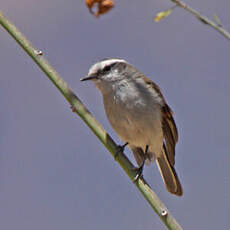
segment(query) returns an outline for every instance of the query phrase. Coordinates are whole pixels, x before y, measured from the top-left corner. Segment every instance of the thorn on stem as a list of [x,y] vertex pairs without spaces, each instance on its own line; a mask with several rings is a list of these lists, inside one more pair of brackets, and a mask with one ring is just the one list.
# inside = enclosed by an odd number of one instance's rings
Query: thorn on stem
[[74,106],[72,104],[70,107],[72,111],[72,112],[76,112],[76,110]]

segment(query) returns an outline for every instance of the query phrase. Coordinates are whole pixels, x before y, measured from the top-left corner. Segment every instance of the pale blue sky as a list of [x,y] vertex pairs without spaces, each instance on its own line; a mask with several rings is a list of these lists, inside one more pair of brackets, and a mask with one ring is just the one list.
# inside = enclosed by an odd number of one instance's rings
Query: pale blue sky
[[[154,24],[153,16],[158,12],[172,6],[170,0],[160,1],[116,1],[116,7],[108,14],[96,20],[90,15],[83,1],[45,0],[1,0],[1,11],[22,31],[35,47],[42,50],[44,55],[83,101],[96,118],[106,129],[117,142],[121,143],[110,126],[105,115],[100,94],[90,82],[84,84],[78,80],[87,74],[89,68],[94,62],[107,57],[118,57],[126,59],[160,86],[169,104],[175,112],[175,118],[179,131],[179,143],[176,148],[176,167],[184,189],[184,197],[178,198],[168,193],[163,184],[156,166],[146,167],[144,173],[146,179],[182,226],[186,229],[213,229],[229,230],[230,206],[230,174],[229,170],[230,160],[230,99],[230,41],[182,10],[177,8],[170,17]],[[130,229],[134,230],[145,229],[166,229],[162,223],[117,164],[97,139],[80,119],[72,113],[67,102],[41,71],[4,30],[0,27],[0,102],[1,106],[0,115],[0,217],[1,229],[35,230],[48,229],[53,230]],[[186,2],[211,17],[214,12],[219,16],[223,24],[230,30],[229,0],[212,0],[208,1],[186,0]]]

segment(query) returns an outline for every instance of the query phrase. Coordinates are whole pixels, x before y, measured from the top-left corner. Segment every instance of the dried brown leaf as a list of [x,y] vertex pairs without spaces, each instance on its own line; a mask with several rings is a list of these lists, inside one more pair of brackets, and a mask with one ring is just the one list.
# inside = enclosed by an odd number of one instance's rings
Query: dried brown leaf
[[[111,0],[85,0],[85,2],[87,6],[89,9],[90,13],[92,13],[95,17],[99,17],[102,14],[104,14],[111,10],[114,6],[114,2]],[[97,10],[95,12],[91,9],[96,6],[97,8]]]

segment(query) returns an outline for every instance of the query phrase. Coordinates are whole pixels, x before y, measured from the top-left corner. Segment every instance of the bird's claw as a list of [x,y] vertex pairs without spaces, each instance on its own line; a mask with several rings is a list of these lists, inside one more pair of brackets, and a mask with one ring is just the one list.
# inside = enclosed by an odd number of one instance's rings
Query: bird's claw
[[117,148],[116,152],[114,156],[115,162],[120,154],[121,153],[123,152],[125,148],[128,144],[128,142],[127,142],[123,145],[118,145]]
[[138,181],[142,176],[143,178],[143,174],[144,162],[143,163],[140,167],[136,168],[135,168],[132,170],[136,172],[136,175],[133,180],[134,183]]
[[146,145],[144,157],[143,161],[140,167],[139,168],[135,168],[132,170],[136,171],[136,175],[133,181],[134,183],[138,181],[142,176],[143,178],[143,171],[146,159],[149,146],[147,145]]

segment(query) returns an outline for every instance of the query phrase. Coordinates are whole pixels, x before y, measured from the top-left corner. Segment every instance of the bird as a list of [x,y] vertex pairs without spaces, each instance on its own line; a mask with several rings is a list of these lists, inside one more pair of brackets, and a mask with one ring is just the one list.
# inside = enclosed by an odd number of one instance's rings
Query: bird
[[87,76],[80,80],[85,81],[90,80],[94,82],[96,87],[102,94],[105,111],[108,119],[112,127],[120,139],[125,142],[124,146],[128,145],[133,154],[139,169],[141,175],[145,164],[148,165],[152,162],[156,162],[162,178],[167,190],[171,193],[178,196],[182,196],[183,190],[178,176],[175,169],[175,147],[178,140],[178,131],[173,117],[173,113],[171,109],[168,105],[158,85],[156,84],[133,66],[123,59],[119,58],[108,58],[100,61],[91,66]]

